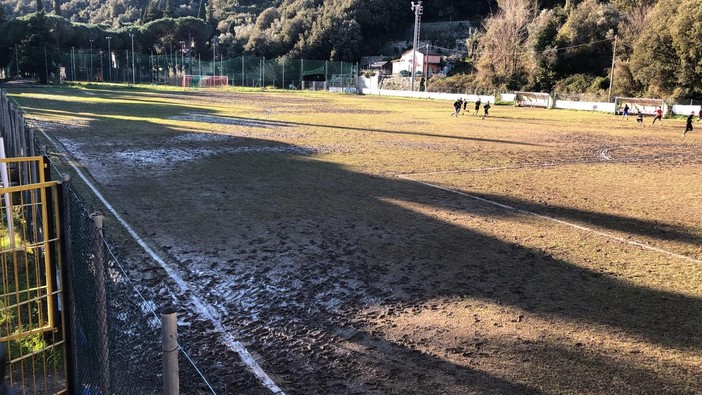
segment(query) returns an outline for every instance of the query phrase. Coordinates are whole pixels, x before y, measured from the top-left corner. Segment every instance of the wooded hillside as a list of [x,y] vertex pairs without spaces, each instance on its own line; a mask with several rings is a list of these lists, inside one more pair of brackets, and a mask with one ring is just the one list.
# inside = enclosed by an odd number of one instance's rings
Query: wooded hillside
[[[487,89],[554,91],[564,94],[585,93],[602,97],[609,88],[615,57],[613,94],[702,99],[702,51],[697,44],[702,38],[702,8],[697,0],[543,0],[463,0],[425,0],[422,22],[479,20],[480,34],[457,38],[466,45],[439,43],[420,35],[420,39],[448,57],[450,74],[462,74],[454,79],[429,81],[435,86],[451,84],[458,89],[469,86]],[[136,35],[138,51],[159,53],[187,42],[193,51],[206,55],[207,48],[217,44],[219,54],[232,57],[244,54],[269,58],[280,57],[356,61],[366,55],[396,55],[398,41],[406,50],[412,45],[406,34],[413,27],[414,15],[409,1],[385,0],[93,0],[1,0],[5,22],[0,27],[0,62],[6,65],[12,52],[33,34],[28,29],[32,13],[41,8],[46,15],[46,37],[55,48],[88,47],[90,42],[104,49],[107,34],[120,38],[111,44],[119,46],[129,34]],[[39,43],[36,37],[22,45]]]

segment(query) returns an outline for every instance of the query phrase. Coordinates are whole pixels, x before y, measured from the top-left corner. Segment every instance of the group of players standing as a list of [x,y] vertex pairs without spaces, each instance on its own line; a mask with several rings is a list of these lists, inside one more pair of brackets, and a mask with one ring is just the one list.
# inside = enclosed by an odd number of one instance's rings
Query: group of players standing
[[[461,108],[463,111],[463,115],[465,115],[468,103],[468,100],[463,98],[459,98],[453,103],[454,111],[450,116],[458,116],[461,112]],[[478,115],[482,103],[479,97],[474,104],[474,111],[472,115],[474,116]],[[489,100],[483,106],[484,113],[481,120],[486,118],[489,114],[489,110],[491,107]]]

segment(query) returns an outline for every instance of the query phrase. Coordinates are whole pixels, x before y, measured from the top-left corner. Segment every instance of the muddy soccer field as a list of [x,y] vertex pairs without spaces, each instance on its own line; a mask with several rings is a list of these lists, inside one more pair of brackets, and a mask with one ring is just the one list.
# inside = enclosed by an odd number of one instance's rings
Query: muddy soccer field
[[[190,324],[179,334],[220,394],[267,394],[279,389],[286,394],[697,394],[702,390],[702,137],[697,129],[683,138],[684,120],[669,119],[644,127],[608,114],[495,106],[486,120],[468,113],[451,118],[451,102],[293,92],[186,91],[143,89],[12,89],[7,90],[23,107],[29,120],[61,144],[55,153],[78,162],[102,195],[148,246],[189,286],[184,290],[108,215],[106,222],[137,283],[155,300],[179,300],[179,312]],[[253,373],[227,339],[240,341],[270,382]],[[191,303],[200,299],[207,315]]]

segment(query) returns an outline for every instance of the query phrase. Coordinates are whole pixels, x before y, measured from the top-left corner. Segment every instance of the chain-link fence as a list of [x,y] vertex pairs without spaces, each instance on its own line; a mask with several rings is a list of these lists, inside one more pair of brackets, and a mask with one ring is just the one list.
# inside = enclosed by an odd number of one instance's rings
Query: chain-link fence
[[[66,335],[62,337],[68,345],[65,357],[68,366],[67,375],[60,375],[70,394],[163,394],[164,383],[162,363],[161,324],[155,303],[142,296],[138,283],[116,255],[101,226],[101,215],[82,197],[74,184],[67,179],[60,184],[57,201],[60,206],[60,254],[61,260],[52,263],[53,269],[42,272],[48,278],[64,279],[57,283],[63,295],[58,305],[66,320]],[[188,388],[187,393],[198,394],[215,393],[208,381],[179,344],[180,366],[180,381],[183,388]],[[29,145],[39,153],[39,141],[21,121],[23,132],[7,130],[0,121],[0,133],[6,149],[10,145],[5,138],[23,141],[27,146],[18,148],[16,152],[27,152]],[[63,175],[52,162],[52,178],[60,179]],[[46,388],[31,393],[64,393]],[[9,292],[3,284],[0,294]],[[59,273],[52,276],[52,270]]]
[[247,87],[273,87],[287,89],[300,89],[304,82],[326,82],[326,86],[340,88],[355,87],[359,66],[355,63],[332,61],[276,58],[272,59],[249,56],[242,56],[226,60],[221,56],[216,60],[202,60],[199,56],[181,52],[164,55],[133,53],[129,50],[110,51],[100,50],[71,49],[62,53],[59,57],[60,68],[51,74],[54,81],[106,82],[148,84],[161,84],[181,86],[185,75],[208,76],[224,76],[228,78],[229,85]]

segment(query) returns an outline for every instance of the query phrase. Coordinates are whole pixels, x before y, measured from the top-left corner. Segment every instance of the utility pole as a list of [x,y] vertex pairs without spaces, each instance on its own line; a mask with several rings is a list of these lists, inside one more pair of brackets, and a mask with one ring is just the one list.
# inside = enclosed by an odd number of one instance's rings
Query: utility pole
[[416,5],[414,1],[411,2],[412,6],[411,8],[415,13],[415,20],[414,31],[413,46],[412,65],[411,86],[410,90],[414,92],[414,84],[416,69],[416,48],[418,44],[418,37],[419,23],[420,17],[423,12],[422,1],[417,1]]
[[110,47],[110,43],[112,38],[111,36],[107,36],[106,38],[108,45],[108,60],[109,82],[112,82],[112,72],[111,74],[112,66],[112,56]]
[[612,65],[610,73],[609,93],[608,94],[608,102],[611,102],[612,89],[613,87],[614,71],[615,65],[616,55],[617,35],[615,35],[613,45],[613,50]]

